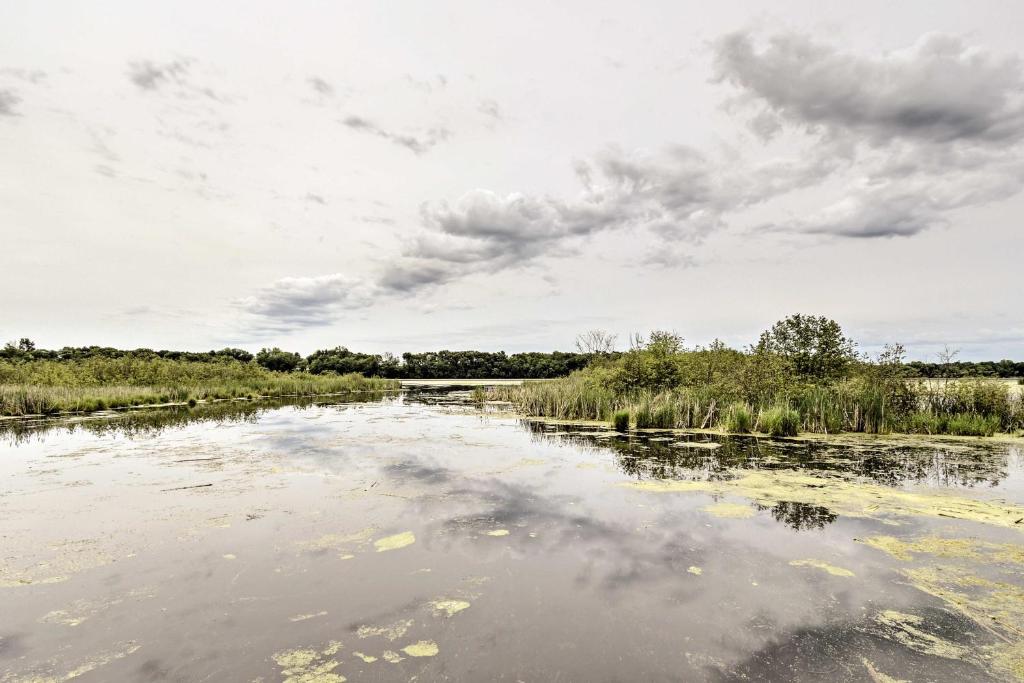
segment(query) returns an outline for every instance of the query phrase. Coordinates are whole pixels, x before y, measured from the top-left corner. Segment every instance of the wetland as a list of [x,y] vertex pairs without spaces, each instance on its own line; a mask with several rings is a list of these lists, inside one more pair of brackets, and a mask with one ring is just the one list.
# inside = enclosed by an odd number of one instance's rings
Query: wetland
[[777,680],[828,681],[1021,680],[1024,668],[1024,441],[1011,439],[892,437],[869,435],[784,439],[659,429],[616,431],[605,425],[525,419],[500,402],[479,403],[469,388],[430,384],[392,393],[310,400],[245,401],[67,417],[6,420],[0,426],[0,682],[217,680],[314,682],[426,680],[701,681]]

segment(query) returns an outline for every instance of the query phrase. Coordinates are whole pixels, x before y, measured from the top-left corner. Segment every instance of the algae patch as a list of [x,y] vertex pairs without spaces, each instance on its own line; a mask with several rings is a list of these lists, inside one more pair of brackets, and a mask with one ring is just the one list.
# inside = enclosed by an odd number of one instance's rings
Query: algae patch
[[383,552],[402,548],[410,545],[415,542],[415,535],[411,532],[407,531],[382,538],[374,542],[375,547],[377,552]]
[[743,519],[753,517],[757,515],[757,511],[749,505],[721,502],[703,507],[702,510],[716,517],[723,518],[730,518]]
[[506,529],[495,529],[497,530],[492,530],[485,532],[485,535],[495,537],[501,537],[508,536],[510,532]]
[[837,513],[853,517],[883,519],[887,516],[921,516],[958,519],[1020,530],[1019,520],[1024,519],[1024,507],[997,500],[989,500],[936,491],[918,492],[897,489],[845,476],[825,475],[817,476],[794,471],[775,470],[771,471],[739,471],[734,479],[698,480],[655,480],[620,483],[622,487],[653,493],[701,493],[742,496],[769,507],[782,503],[795,501],[827,508]]
[[470,607],[471,603],[465,600],[451,599],[435,600],[430,603],[434,610],[439,613],[443,613],[450,617]]
[[324,616],[325,616],[329,613],[326,611],[322,611],[315,613],[309,613],[297,615],[289,618],[289,621],[294,622],[299,622],[308,620]]
[[832,565],[822,561],[813,559],[805,559],[801,560],[794,560],[789,562],[790,565],[796,567],[811,567],[819,569],[835,576],[844,577],[852,577],[856,576],[853,572],[844,568]]
[[871,662],[865,658],[862,658],[861,661],[867,671],[868,675],[873,683],[911,683],[910,681],[903,679],[898,679],[883,673],[875,668]]
[[690,566],[687,570],[688,573],[699,576],[703,574],[702,568],[695,566]]
[[361,652],[356,651],[352,654],[366,663],[372,663],[378,661],[377,657],[371,655],[367,655]]
[[273,655],[273,660],[282,669],[281,674],[285,683],[343,683],[348,679],[344,676],[333,671],[341,664],[332,657],[340,651],[342,644],[337,641],[331,641],[326,647],[319,651],[311,648],[299,648],[281,651]]
[[383,637],[390,641],[396,640],[404,635],[414,623],[413,619],[401,620],[385,626],[376,627],[365,625],[358,627],[357,634],[359,638],[378,637]]
[[411,657],[432,657],[437,655],[439,651],[438,645],[433,640],[421,640],[402,649],[402,651]]
[[915,651],[925,654],[944,658],[958,660],[967,659],[970,653],[967,648],[948,641],[923,630],[924,620],[921,616],[902,613],[894,610],[887,610],[876,615],[875,622],[880,628],[879,635],[899,643]]

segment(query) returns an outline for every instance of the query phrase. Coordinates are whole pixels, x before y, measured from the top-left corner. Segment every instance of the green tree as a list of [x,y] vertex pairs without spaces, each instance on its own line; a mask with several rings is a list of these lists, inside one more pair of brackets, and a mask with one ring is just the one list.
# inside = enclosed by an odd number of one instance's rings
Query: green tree
[[756,348],[757,353],[771,353],[781,356],[791,363],[795,372],[802,377],[820,380],[833,380],[843,377],[856,357],[854,342],[845,336],[840,325],[835,321],[825,317],[796,314],[775,323],[770,330],[763,332]]
[[284,351],[277,347],[271,349],[263,348],[260,352],[256,354],[255,360],[261,366],[269,370],[280,372],[290,372],[300,367],[304,362],[302,356],[297,353],[292,353]]

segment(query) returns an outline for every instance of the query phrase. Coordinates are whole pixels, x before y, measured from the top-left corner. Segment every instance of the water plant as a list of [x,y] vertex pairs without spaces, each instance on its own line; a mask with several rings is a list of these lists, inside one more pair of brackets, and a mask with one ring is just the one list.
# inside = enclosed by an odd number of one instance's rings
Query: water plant
[[614,413],[612,421],[613,428],[618,431],[623,432],[628,431],[630,423],[630,412],[627,410],[619,410]]
[[732,403],[726,410],[723,415],[720,425],[725,431],[735,433],[748,433],[752,430],[753,424],[753,416],[750,407],[744,403]]
[[758,428],[763,431],[773,436],[796,436],[799,430],[800,420],[800,412],[784,404],[778,404],[762,411],[758,419]]

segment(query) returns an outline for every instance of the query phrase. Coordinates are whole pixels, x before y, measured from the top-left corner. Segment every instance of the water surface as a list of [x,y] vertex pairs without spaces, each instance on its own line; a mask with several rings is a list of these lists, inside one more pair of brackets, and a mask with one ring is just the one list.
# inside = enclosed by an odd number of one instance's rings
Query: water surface
[[598,427],[538,423],[470,405],[467,392],[428,387],[395,396],[329,404],[223,404],[84,419],[4,423],[0,458],[0,681],[435,681],[1015,680],[1024,658],[1024,471],[1020,446],[983,440],[922,441],[854,438],[786,441],[663,432],[623,435]]

